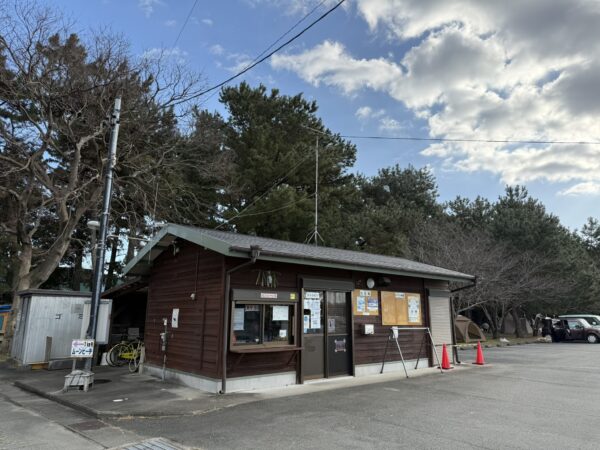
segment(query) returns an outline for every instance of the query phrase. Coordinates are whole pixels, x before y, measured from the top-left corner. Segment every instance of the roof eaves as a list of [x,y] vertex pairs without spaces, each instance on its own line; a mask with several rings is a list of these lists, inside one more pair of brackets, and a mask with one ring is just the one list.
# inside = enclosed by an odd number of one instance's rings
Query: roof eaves
[[[471,275],[454,272],[447,274],[413,270],[401,269],[383,265],[346,263],[325,258],[312,258],[305,256],[294,255],[281,252],[268,251],[263,249],[258,259],[280,262],[294,263],[324,267],[335,268],[359,271],[374,271],[387,274],[406,276],[449,281],[471,281],[476,278]],[[233,246],[229,249],[234,252],[249,252],[247,248]]]

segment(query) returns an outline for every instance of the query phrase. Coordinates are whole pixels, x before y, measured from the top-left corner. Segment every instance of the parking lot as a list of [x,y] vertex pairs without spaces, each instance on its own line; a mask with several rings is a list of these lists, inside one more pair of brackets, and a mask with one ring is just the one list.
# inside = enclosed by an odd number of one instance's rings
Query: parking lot
[[0,381],[0,395],[3,408],[0,417],[6,424],[0,431],[0,448],[82,448],[78,440],[87,439],[86,448],[103,448],[153,437],[161,437],[196,448],[263,448],[267,449],[296,448],[340,448],[373,449],[377,448],[448,449],[480,448],[497,449],[513,448],[530,449],[598,448],[600,437],[600,344],[561,343],[557,344],[535,344],[485,349],[486,367],[471,366],[476,354],[473,350],[460,351],[461,357],[469,368],[405,379],[399,376],[392,381],[369,384],[359,384],[333,389],[324,385],[302,388],[299,396],[298,389],[281,390],[262,396],[263,400],[240,403],[236,396],[221,397],[217,409],[170,411],[167,416],[154,415],[164,401],[149,395],[139,409],[148,413],[148,417],[94,420],[85,414],[18,389],[6,378]]
[[[598,448],[600,437],[600,346],[582,343],[563,343],[559,344],[534,344],[484,350],[488,365],[465,371],[414,378],[244,404],[200,416],[119,420],[114,424],[146,436],[164,436],[189,445],[205,448],[385,448],[545,448]],[[465,361],[474,361],[474,352],[470,350],[459,353]]]

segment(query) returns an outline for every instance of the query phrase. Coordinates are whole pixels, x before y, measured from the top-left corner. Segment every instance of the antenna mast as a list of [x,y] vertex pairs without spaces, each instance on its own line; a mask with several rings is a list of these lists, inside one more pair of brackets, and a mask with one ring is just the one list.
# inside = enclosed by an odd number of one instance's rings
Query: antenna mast
[[315,203],[314,226],[314,231],[308,236],[307,242],[310,243],[314,238],[314,245],[317,246],[320,238],[323,242],[323,239],[318,230],[318,186],[319,178],[318,174],[319,164],[319,153],[318,155],[319,147],[319,136],[316,137],[315,156]]

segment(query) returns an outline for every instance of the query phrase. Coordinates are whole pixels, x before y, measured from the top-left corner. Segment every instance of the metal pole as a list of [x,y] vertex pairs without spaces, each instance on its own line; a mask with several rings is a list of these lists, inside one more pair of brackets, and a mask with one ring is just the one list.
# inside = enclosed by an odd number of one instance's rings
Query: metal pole
[[318,246],[318,239],[319,235],[318,230],[318,175],[319,161],[318,148],[319,142],[319,138],[317,135],[316,139],[315,156],[316,160],[315,171],[315,231],[314,229],[315,246]]
[[439,368],[441,373],[444,373],[438,356],[437,350],[434,343],[432,335],[429,328],[427,328],[427,333],[429,336],[434,354]]
[[[103,207],[100,225],[100,233],[96,248],[96,256],[93,275],[93,286],[90,313],[90,320],[86,335],[87,339],[95,339],[98,325],[98,317],[103,279],[103,272],[105,260],[107,235],[113,184],[113,173],[116,162],[116,155],[121,105],[121,97],[117,97],[115,101],[113,113],[111,117],[112,130],[107,165],[103,199]],[[86,359],[86,370],[91,370],[93,363],[93,358]]]

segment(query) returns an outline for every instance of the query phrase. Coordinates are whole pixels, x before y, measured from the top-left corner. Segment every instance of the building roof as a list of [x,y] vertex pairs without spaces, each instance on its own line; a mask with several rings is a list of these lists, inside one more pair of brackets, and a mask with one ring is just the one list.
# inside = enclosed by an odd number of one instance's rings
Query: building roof
[[166,224],[154,239],[144,246],[138,254],[125,268],[124,273],[131,276],[145,275],[149,273],[152,261],[177,239],[186,240],[226,256],[248,258],[250,254],[252,246],[260,246],[260,260],[369,272],[453,281],[473,281],[474,276],[402,258],[304,244],[222,231],[171,224]]

